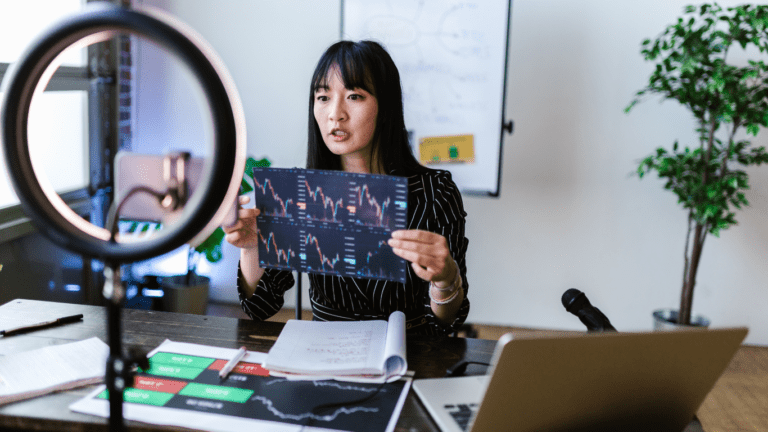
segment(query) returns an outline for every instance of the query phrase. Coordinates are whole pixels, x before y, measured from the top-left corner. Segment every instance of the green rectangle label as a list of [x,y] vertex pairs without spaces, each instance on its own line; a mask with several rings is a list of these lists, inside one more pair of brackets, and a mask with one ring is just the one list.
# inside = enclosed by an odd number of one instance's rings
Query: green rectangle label
[[246,402],[254,392],[253,390],[247,390],[238,388],[210,385],[195,383],[190,383],[179,392],[180,395],[228,401],[242,403]]
[[171,365],[154,363],[150,362],[150,367],[146,372],[147,374],[159,376],[173,377],[191,380],[195,379],[199,374],[205,370],[205,368],[196,368],[176,366]]
[[[153,391],[128,388],[123,393],[123,397],[125,402],[159,406],[163,406],[175,395],[171,394]],[[96,397],[103,399],[108,399],[108,390],[105,390]]]
[[183,367],[187,367],[205,369],[213,363],[215,359],[186,355],[171,353],[160,352],[153,355],[149,360],[151,366],[154,363],[168,365]]

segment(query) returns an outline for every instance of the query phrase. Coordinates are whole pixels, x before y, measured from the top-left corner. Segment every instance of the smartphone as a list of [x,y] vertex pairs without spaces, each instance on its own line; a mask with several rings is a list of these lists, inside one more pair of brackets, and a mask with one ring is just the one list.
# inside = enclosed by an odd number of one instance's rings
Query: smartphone
[[[115,158],[115,197],[122,197],[136,186],[145,186],[159,192],[163,192],[168,188],[164,175],[166,155],[151,155],[120,151]],[[138,192],[131,196],[122,206],[119,217],[124,220],[155,222],[166,224],[171,223],[181,215],[182,207],[172,212],[160,205],[155,197],[147,193]],[[200,180],[205,161],[202,157],[189,157],[185,165],[184,175],[188,186],[188,197],[192,197]],[[237,223],[239,205],[237,195],[232,203],[223,203],[222,206],[227,205],[229,209],[221,225],[227,227]]]

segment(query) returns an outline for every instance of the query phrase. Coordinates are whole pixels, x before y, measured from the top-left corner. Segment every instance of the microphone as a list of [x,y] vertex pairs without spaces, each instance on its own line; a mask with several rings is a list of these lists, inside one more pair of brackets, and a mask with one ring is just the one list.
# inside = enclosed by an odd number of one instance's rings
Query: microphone
[[562,302],[567,311],[577,316],[580,320],[587,328],[591,332],[616,331],[606,316],[597,308],[591,305],[584,293],[574,288],[567,289],[562,297]]

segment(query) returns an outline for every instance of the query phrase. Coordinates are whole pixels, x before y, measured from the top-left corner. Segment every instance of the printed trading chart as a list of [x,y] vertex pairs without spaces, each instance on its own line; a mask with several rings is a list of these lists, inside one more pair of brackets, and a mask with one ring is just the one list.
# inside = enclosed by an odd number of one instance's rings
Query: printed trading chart
[[393,253],[387,242],[392,231],[406,228],[407,212],[407,179],[393,176],[359,174],[335,171],[267,168],[253,168],[255,204],[261,211],[258,221],[260,263],[261,267],[405,282],[406,262]]
[[[138,374],[132,386],[124,391],[124,409],[126,418],[151,423],[203,429],[230,430],[300,430],[306,426],[344,431],[377,432],[393,431],[410,384],[409,378],[382,385],[370,383],[353,383],[330,380],[310,381],[291,381],[284,378],[272,377],[260,365],[266,357],[265,353],[250,352],[225,379],[220,379],[218,372],[237,350],[166,341],[149,355],[150,368]],[[74,411],[101,416],[108,415],[108,393],[103,386],[69,407]]]

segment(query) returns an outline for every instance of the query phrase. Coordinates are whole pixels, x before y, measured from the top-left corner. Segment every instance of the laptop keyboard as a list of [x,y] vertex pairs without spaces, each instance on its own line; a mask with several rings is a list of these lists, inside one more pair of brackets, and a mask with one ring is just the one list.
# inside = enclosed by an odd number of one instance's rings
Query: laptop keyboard
[[477,410],[478,406],[475,402],[470,404],[446,404],[444,407],[457,423],[463,431],[468,431],[469,421]]

